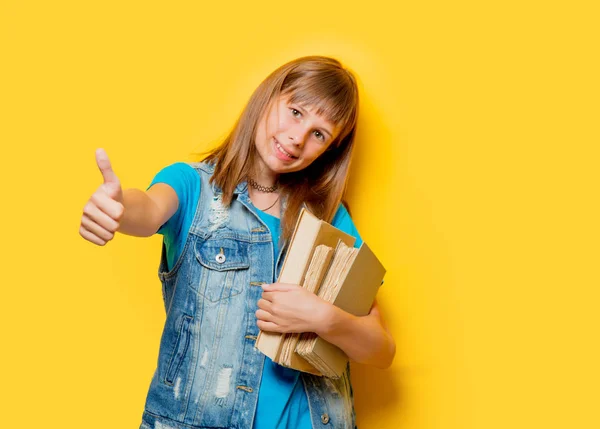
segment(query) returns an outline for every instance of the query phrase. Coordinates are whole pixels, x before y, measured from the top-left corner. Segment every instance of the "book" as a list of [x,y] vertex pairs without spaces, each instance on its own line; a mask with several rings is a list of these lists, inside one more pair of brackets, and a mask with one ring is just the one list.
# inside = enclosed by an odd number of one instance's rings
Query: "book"
[[[323,299],[356,316],[363,316],[368,314],[386,270],[364,242],[359,249],[353,247],[355,238],[317,218],[303,207],[298,220],[277,282],[296,284],[306,288]],[[330,377],[339,377],[345,369],[348,358],[342,350],[312,333],[294,334],[283,334],[260,331],[255,344],[260,351],[277,363],[304,372]]]
[[[316,246],[316,248],[305,276],[303,287],[316,294],[326,272],[333,255],[333,248],[323,245]],[[297,344],[300,338],[301,333],[290,333],[283,335],[280,358],[281,364],[289,367],[294,366],[294,355]]]

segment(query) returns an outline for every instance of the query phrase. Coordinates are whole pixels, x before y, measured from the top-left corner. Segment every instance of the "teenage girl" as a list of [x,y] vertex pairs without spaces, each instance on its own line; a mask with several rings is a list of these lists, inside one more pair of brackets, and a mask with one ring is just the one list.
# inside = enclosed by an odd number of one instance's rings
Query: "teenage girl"
[[385,326],[376,301],[366,317],[354,317],[297,285],[276,283],[298,213],[302,207],[357,238],[357,248],[362,242],[346,208],[341,204],[351,160],[358,113],[358,91],[354,75],[333,58],[315,56],[299,58],[278,68],[258,86],[228,137],[200,163],[174,163],[158,173],[146,190],[122,188],[103,149],[96,150],[96,161],[105,181],[85,204],[80,229],[81,237],[103,247],[117,232],[145,237],[158,233],[164,236],[159,271],[166,313],[156,369],[151,381],[140,428],[171,429],[217,428],[264,429],[356,428],[349,365],[341,378],[333,379],[302,373],[273,363],[253,346],[259,330],[284,333],[313,332],[342,349],[352,361],[387,368],[395,355],[395,342]]

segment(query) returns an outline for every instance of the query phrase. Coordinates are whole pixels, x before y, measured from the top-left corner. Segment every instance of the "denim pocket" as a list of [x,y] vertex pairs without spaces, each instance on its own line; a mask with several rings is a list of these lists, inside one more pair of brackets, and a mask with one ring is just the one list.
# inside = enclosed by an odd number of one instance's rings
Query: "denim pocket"
[[172,385],[176,377],[180,367],[184,359],[191,340],[190,328],[193,318],[190,316],[184,314],[181,320],[178,336],[170,358],[164,380],[167,384]]
[[250,265],[249,254],[249,242],[227,238],[223,238],[195,242],[195,256],[202,268],[199,285],[194,285],[193,289],[197,289],[199,294],[212,302],[216,302],[241,294],[247,281],[246,276]]

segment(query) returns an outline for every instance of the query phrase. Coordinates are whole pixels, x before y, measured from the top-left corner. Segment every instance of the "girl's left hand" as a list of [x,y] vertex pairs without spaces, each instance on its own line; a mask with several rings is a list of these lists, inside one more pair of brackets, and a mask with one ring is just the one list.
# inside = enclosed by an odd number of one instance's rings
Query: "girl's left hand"
[[325,326],[332,305],[298,285],[279,283],[263,285],[263,292],[262,297],[258,302],[259,310],[256,311],[257,323],[259,329],[270,332],[286,333],[317,332]]

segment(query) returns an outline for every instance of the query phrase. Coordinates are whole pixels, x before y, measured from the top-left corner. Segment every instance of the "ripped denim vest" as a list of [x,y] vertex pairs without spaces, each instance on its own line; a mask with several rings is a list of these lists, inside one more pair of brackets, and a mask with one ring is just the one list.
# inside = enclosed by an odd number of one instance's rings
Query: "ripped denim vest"
[[[252,429],[265,356],[254,347],[258,331],[255,314],[262,291],[261,284],[274,282],[278,275],[286,250],[284,245],[279,255],[274,255],[271,235],[267,227],[252,210],[245,182],[237,186],[230,207],[223,206],[221,191],[209,182],[215,166],[205,163],[191,163],[201,179],[201,194],[183,251],[172,268],[168,271],[164,242],[158,272],[161,283],[166,314],[166,319],[161,338],[157,365],[147,396],[140,429],[194,429],[223,428]],[[302,373],[301,378],[307,395],[313,428],[355,429],[355,417],[349,367],[339,380]]]

